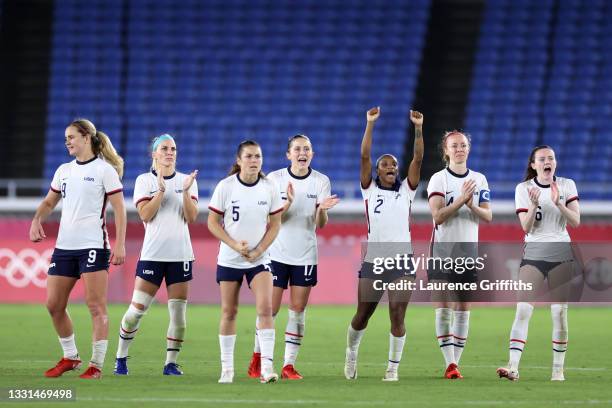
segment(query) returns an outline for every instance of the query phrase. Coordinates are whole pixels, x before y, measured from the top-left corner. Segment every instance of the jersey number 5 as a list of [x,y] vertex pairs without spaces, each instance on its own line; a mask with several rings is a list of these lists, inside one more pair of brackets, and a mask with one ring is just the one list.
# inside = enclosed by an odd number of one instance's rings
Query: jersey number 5
[[233,206],[232,209],[232,220],[234,221],[238,221],[239,219],[239,206]]

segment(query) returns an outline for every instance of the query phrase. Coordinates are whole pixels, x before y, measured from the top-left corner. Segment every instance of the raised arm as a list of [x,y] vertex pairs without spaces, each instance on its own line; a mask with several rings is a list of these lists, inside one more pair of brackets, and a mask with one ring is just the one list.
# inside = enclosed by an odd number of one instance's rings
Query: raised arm
[[363,137],[361,147],[360,181],[362,187],[366,188],[370,185],[372,178],[372,163],[371,158],[372,136],[374,124],[380,115],[380,107],[374,107],[367,111],[366,115],[367,119],[366,128]]
[[416,189],[420,180],[420,174],[421,166],[423,161],[424,153],[423,131],[422,128],[424,119],[422,114],[420,112],[410,110],[410,118],[415,128],[415,136],[413,152],[413,157],[408,169],[408,180],[410,188]]
[[34,242],[39,242],[44,239],[46,235],[42,226],[42,223],[49,215],[57,205],[61,197],[61,192],[50,189],[36,211],[32,221],[29,233],[29,239]]

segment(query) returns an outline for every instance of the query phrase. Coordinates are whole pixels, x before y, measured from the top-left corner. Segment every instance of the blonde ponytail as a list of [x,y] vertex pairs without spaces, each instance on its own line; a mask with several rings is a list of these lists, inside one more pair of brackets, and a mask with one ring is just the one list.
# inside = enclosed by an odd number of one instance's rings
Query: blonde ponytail
[[94,154],[101,155],[103,159],[114,167],[118,174],[121,179],[124,171],[124,161],[120,155],[118,154],[109,138],[105,133],[100,131],[96,131],[95,137],[99,139],[99,152],[94,151]]

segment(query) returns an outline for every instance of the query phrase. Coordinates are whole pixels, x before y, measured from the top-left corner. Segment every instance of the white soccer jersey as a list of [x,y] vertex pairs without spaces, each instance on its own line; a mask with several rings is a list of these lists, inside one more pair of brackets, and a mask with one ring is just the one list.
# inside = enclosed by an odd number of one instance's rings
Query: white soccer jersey
[[[145,236],[139,260],[170,262],[181,262],[194,260],[188,225],[185,219],[183,209],[183,181],[190,176],[176,171],[173,175],[164,177],[166,188],[162,202],[156,214],[148,223],[144,223],[145,227]],[[158,190],[157,175],[152,171],[138,176],[135,183],[133,200],[136,208],[140,202],[152,200]],[[189,191],[190,197],[194,200],[198,201],[198,190],[197,183],[195,179]]]
[[62,196],[62,206],[60,226],[55,248],[69,250],[96,248],[108,249],[110,246],[105,221],[105,213],[108,196],[122,191],[122,186],[117,171],[108,163],[97,157],[85,162],[80,162],[76,160],[60,165],[54,175],[50,189]]
[[269,173],[268,178],[275,182],[283,200],[287,199],[287,186],[290,181],[294,190],[294,200],[284,216],[284,219],[278,236],[270,248],[270,255],[272,260],[291,265],[314,265],[318,263],[317,244],[315,229],[315,219],[317,206],[331,194],[331,185],[328,177],[317,171],[310,169],[305,176],[297,176],[291,173],[290,168],[285,168]]
[[[481,203],[490,201],[490,192],[487,180],[484,175],[478,172],[468,169],[466,173],[462,175],[457,174],[448,168],[446,168],[432,175],[428,185],[428,200],[435,196],[442,196],[447,207],[462,195],[462,187],[464,183],[469,180],[474,180],[476,184],[476,188],[473,197],[473,201],[474,205],[480,205]],[[432,240],[434,242],[478,242],[478,238],[479,218],[464,204],[457,212],[450,217],[442,225],[434,225]]]
[[[560,211],[554,204],[551,199],[551,192],[550,185],[540,185],[535,178],[517,185],[515,192],[516,213],[527,212],[529,207],[530,200],[529,193],[529,188],[536,188],[540,190],[538,211],[531,231],[525,235],[525,242],[570,242],[571,240],[566,228],[567,221]],[[579,199],[576,186],[574,181],[570,179],[559,177],[554,177],[559,189],[560,197],[560,201],[564,201],[566,205],[571,202]]]
[[398,246],[382,245],[372,245],[379,243],[411,243],[410,226],[410,220],[411,206],[415,198],[416,190],[411,188],[407,178],[401,182],[397,181],[395,186],[391,188],[386,188],[380,185],[377,179],[372,179],[366,189],[361,186],[362,196],[365,204],[366,218],[368,226],[368,247],[364,261],[371,262],[374,257],[387,256],[392,256],[394,252],[412,253],[411,245],[407,246],[403,252]]
[[[211,211],[223,215],[224,228],[230,237],[237,241],[247,241],[249,249],[255,248],[264,236],[267,230],[268,216],[282,211],[283,207],[280,193],[274,182],[266,178],[260,178],[253,184],[246,184],[235,174],[220,181],[214,191],[208,207]],[[221,242],[218,258],[218,265],[235,268],[246,269],[271,262],[267,251],[258,259],[254,262],[250,262],[223,242]]]

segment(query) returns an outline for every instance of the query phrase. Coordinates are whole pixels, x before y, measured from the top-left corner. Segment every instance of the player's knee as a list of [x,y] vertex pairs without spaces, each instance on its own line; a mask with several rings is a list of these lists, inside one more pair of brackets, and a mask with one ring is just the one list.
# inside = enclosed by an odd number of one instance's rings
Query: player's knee
[[187,301],[183,299],[168,299],[168,307],[170,318],[171,323],[177,328],[186,328],[186,309]]
[[531,304],[524,302],[520,302],[517,304],[516,315],[516,319],[519,320],[529,320],[531,317],[533,311],[533,307]]
[[95,300],[88,300],[87,302],[87,306],[92,317],[97,318],[101,317],[105,317],[107,314],[106,304],[103,300],[97,299],[93,299]]
[[553,326],[556,330],[561,331],[567,331],[567,304],[551,304],[551,315],[553,322]]
[[237,306],[223,306],[222,309],[222,319],[228,321],[233,321],[235,320],[238,313],[238,309]]
[[143,313],[147,311],[154,299],[154,297],[150,295],[145,292],[138,290],[134,290],[133,296],[130,304]]
[[306,307],[305,305],[292,303],[290,306],[290,309],[295,312],[298,313],[302,313],[305,311]]
[[66,306],[64,302],[60,302],[53,300],[47,300],[46,305],[46,307],[48,311],[51,316],[57,316],[63,314],[64,312],[65,314]]

